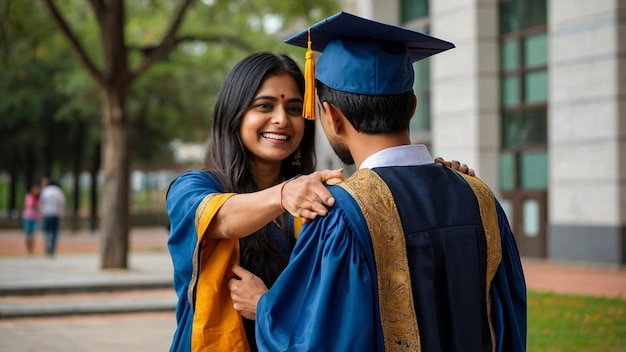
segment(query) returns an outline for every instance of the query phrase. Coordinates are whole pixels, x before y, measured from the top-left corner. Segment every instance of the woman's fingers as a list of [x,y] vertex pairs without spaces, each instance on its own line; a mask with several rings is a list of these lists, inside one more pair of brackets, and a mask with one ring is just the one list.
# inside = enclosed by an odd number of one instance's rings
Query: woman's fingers
[[459,172],[466,174],[470,176],[476,176],[475,171],[472,169],[466,164],[460,163],[459,161],[455,160],[447,161],[443,159],[444,158],[437,156],[439,157],[434,158],[434,162],[441,164]]
[[331,180],[334,182],[341,177],[342,168],[337,170],[327,170],[315,172],[309,175],[303,175],[291,181],[283,187],[283,207],[294,216],[302,217],[308,219],[313,219],[317,216],[323,216],[327,214],[328,208],[334,205],[334,199],[324,183],[324,181]]

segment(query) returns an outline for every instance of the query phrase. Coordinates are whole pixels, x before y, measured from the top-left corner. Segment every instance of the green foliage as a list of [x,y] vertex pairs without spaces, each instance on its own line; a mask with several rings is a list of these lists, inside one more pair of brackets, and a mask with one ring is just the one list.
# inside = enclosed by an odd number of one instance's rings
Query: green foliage
[[[134,165],[169,164],[173,161],[168,146],[170,141],[203,142],[207,135],[214,98],[225,75],[235,62],[251,52],[264,50],[289,53],[301,63],[304,51],[287,45],[281,41],[288,35],[302,28],[305,23],[313,23],[338,10],[337,0],[301,1],[259,0],[197,0],[187,11],[176,37],[185,39],[175,50],[139,77],[130,88],[128,104],[132,143],[131,160]],[[0,136],[3,142],[0,146],[0,172],[14,170],[19,177],[36,178],[51,171],[66,172],[72,169],[76,152],[80,151],[84,169],[90,166],[89,160],[97,160],[98,146],[101,136],[101,111],[98,88],[80,63],[76,54],[50,17],[41,0],[5,0],[0,3]],[[140,0],[126,2],[125,40],[131,69],[138,68],[146,54],[161,42],[180,7],[179,1]],[[87,55],[98,69],[102,69],[102,45],[97,21],[91,6],[83,0],[53,1]],[[83,138],[82,147],[78,147],[79,137]]]
[[[284,52],[292,48],[282,42],[284,34],[276,34],[280,27],[290,24],[297,18],[307,18],[306,22],[312,22],[330,13],[337,10],[336,1],[315,1],[315,10],[308,9],[306,3],[278,1],[217,0],[213,1],[200,1],[188,11],[178,37],[194,38],[180,44],[178,49],[140,78],[130,89],[129,110],[132,121],[133,159],[153,163],[166,163],[167,142],[177,139],[187,142],[203,142],[207,136],[214,99],[225,75],[235,62],[251,52],[264,50]],[[174,3],[134,2],[128,5],[127,39],[129,48],[147,48],[157,45],[177,8]],[[136,67],[142,58],[142,49],[131,52],[131,61]],[[297,59],[304,53],[296,49],[293,57]]]
[[72,66],[72,61],[66,58],[72,54],[60,44],[61,37],[47,18],[38,1],[7,1],[3,4],[0,30],[1,46],[4,54],[0,72],[0,138],[3,142],[0,146],[0,153],[4,156],[0,160],[0,171],[7,170],[25,174],[28,180],[25,184],[34,181],[34,173],[38,171],[39,175],[52,168],[52,163],[44,160],[53,158],[61,159],[63,155],[71,154],[64,144],[57,141],[66,138],[67,125],[55,121],[55,113],[62,105],[64,97],[56,88],[55,79],[63,75]]
[[597,351],[626,351],[626,301],[621,299],[580,296],[560,295],[543,292],[529,291],[528,296],[528,351],[552,351],[556,352]]

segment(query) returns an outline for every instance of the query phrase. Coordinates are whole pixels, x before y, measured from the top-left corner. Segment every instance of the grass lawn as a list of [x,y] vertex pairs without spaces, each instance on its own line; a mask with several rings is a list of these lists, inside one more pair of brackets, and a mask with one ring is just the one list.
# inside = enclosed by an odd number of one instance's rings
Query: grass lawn
[[561,352],[592,351],[626,351],[626,300],[572,295],[559,295],[551,293],[535,291],[528,291],[528,352],[540,351]]

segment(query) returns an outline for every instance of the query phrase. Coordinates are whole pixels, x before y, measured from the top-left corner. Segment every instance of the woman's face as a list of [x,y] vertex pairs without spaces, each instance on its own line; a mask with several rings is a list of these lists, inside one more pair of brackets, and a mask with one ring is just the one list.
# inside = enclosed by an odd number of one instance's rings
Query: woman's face
[[303,98],[294,79],[288,74],[282,73],[267,78],[257,91],[240,124],[240,133],[244,146],[249,152],[249,158],[251,162],[275,162],[279,163],[293,153],[299,146],[304,134],[305,121],[302,117],[302,110]]

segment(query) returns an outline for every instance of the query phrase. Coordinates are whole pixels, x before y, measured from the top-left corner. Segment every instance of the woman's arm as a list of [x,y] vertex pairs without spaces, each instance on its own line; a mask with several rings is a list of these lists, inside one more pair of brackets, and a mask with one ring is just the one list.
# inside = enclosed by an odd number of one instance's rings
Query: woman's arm
[[309,219],[326,215],[327,207],[331,207],[334,203],[334,199],[323,183],[328,180],[342,178],[341,170],[324,170],[283,182],[275,186],[256,192],[234,195],[224,202],[211,221],[204,235],[208,238],[240,238],[250,235],[286,211],[294,216]]
[[[334,183],[335,179],[342,179],[342,169],[337,170],[326,170],[298,177],[260,191],[232,196],[220,208],[209,225],[205,234],[209,238],[240,238],[250,235],[277,217],[285,211],[296,217],[301,217],[305,219],[313,219],[318,216],[325,216],[328,208],[334,204],[334,200],[324,184],[324,182]],[[474,170],[454,159],[449,162],[438,156],[434,161],[471,176],[475,176]]]

